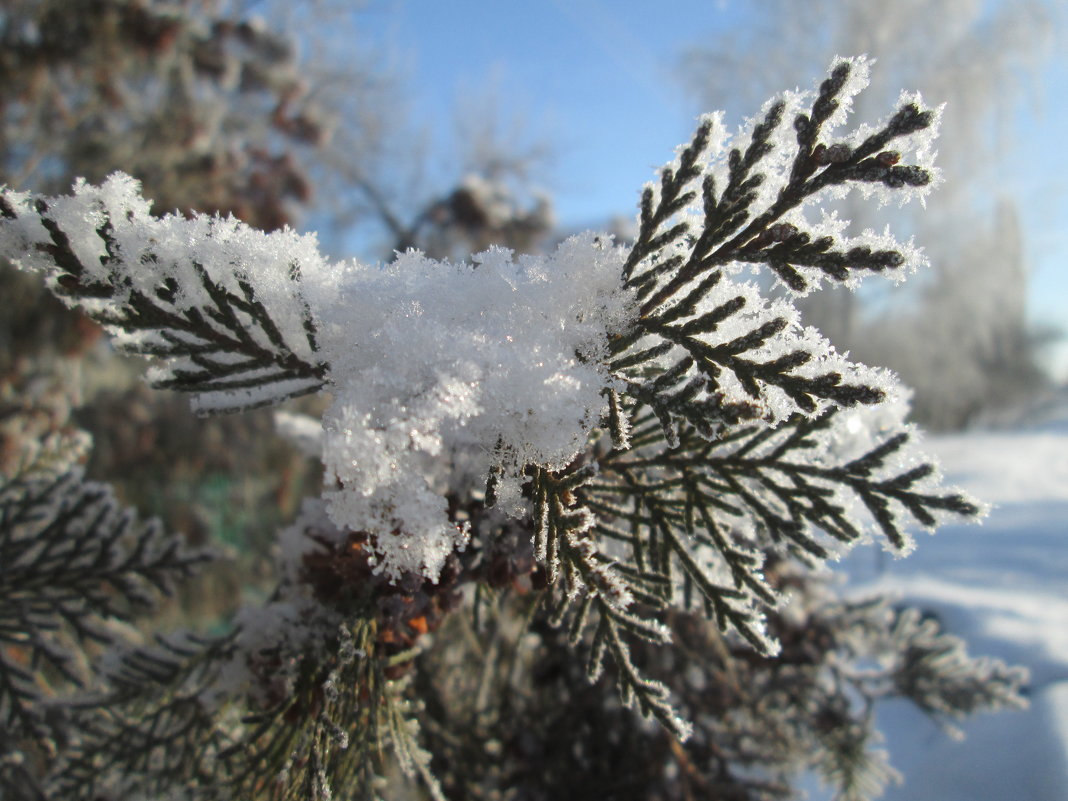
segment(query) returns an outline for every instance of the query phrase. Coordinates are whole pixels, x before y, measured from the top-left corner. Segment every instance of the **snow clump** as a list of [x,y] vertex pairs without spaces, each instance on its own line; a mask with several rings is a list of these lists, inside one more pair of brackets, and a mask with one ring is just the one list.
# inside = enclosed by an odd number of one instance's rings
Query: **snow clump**
[[471,263],[439,262],[410,250],[382,268],[349,263],[330,300],[311,303],[319,322],[321,350],[330,365],[334,403],[325,416],[323,458],[329,482],[337,486],[325,494],[334,523],[367,531],[375,537],[381,557],[378,568],[394,577],[408,570],[435,579],[447,555],[466,543],[467,532],[448,520],[443,492],[457,477],[444,475],[452,463],[450,455],[462,450],[484,453],[482,482],[492,470],[501,474],[498,502],[509,515],[525,511],[521,491],[522,470],[528,463],[563,469],[583,448],[606,408],[605,389],[611,383],[605,366],[609,333],[623,329],[636,311],[619,284],[625,252],[607,238],[588,233],[565,240],[549,256],[516,255],[498,247],[474,256]]

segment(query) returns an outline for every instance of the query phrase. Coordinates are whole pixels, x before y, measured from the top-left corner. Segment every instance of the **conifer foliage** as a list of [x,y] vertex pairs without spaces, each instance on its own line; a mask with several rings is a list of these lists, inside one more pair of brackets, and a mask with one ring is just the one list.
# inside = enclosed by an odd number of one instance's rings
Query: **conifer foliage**
[[[171,592],[179,581],[190,576],[209,554],[183,550],[179,540],[164,532],[157,521],[139,522],[131,511],[121,508],[108,486],[84,480],[80,468],[36,463],[0,483],[0,658],[0,750],[7,759],[20,746],[43,747],[46,754],[53,746],[54,726],[70,710],[56,702],[56,694],[87,686],[92,678],[85,663],[85,652],[121,642],[118,625],[151,608],[156,594]],[[0,780],[27,787],[28,778],[20,776],[19,761],[9,761],[0,772]]]
[[[591,233],[573,237],[543,257],[490,249],[458,265],[406,251],[385,267],[327,263],[311,238],[284,231],[266,235],[228,218],[153,216],[136,183],[123,175],[50,199],[5,190],[0,198],[0,255],[44,275],[55,294],[107,326],[123,349],[153,357],[152,383],[190,393],[199,413],[235,412],[326,388],[334,399],[321,423],[287,416],[280,423],[324,460],[325,489],[279,537],[278,590],[219,640],[178,634],[109,650],[91,691],[56,705],[66,716],[57,759],[39,782],[65,797],[194,789],[202,798],[370,798],[388,794],[387,743],[398,767],[432,797],[492,797],[566,730],[606,739],[573,746],[540,776],[568,797],[577,797],[575,780],[604,770],[605,749],[662,754],[635,780],[634,797],[692,797],[693,788],[752,799],[788,796],[788,773],[802,764],[818,769],[847,798],[870,797],[893,774],[871,749],[873,700],[901,694],[940,718],[1018,702],[1021,674],[998,663],[970,660],[957,643],[911,612],[829,600],[808,569],[873,534],[897,554],[912,548],[910,529],[981,514],[978,503],[940,485],[936,468],[913,449],[902,393],[889,374],[848,361],[814,330],[802,327],[790,299],[830,281],[852,285],[871,272],[899,279],[923,262],[917,248],[868,231],[852,237],[827,204],[853,190],[899,200],[922,198],[937,178],[929,150],[940,112],[908,94],[882,125],[843,132],[852,99],[866,84],[868,62],[839,59],[814,93],[785,93],[733,138],[712,114],[641,196],[638,237],[628,248]],[[65,670],[33,632],[41,627],[38,607],[20,613],[19,583],[47,581],[59,593],[49,608],[90,640],[69,603],[109,617],[137,598],[123,571],[160,584],[194,563],[146,528],[128,557],[103,556],[131,525],[76,478],[5,485],[0,547],[29,554],[1,564],[0,632],[40,651],[29,669],[4,662],[0,709],[11,720],[29,715],[31,670]],[[782,288],[774,299],[740,276],[745,269],[764,271]],[[661,728],[626,722],[605,687]],[[482,657],[475,687],[469,660]]]

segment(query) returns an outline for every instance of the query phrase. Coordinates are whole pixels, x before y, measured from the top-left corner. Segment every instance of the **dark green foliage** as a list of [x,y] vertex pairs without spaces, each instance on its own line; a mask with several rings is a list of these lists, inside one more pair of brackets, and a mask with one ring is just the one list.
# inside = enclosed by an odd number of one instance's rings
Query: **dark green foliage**
[[[562,572],[558,619],[562,620],[568,601],[574,601],[570,640],[577,642],[592,617],[589,676],[596,679],[608,654],[616,665],[622,694],[678,734],[686,730],[668,703],[664,686],[644,679],[631,662],[626,642],[630,637],[663,643],[669,635],[658,620],[672,608],[699,609],[725,631],[734,630],[760,652],[774,654],[779,645],[764,632],[764,614],[781,600],[765,576],[766,561],[779,554],[806,562],[829,557],[825,537],[851,544],[875,524],[896,551],[908,547],[907,524],[933,525],[938,514],[975,516],[979,507],[959,494],[928,491],[919,486],[932,470],[931,465],[888,471],[885,463],[907,443],[907,432],[891,437],[860,456],[834,461],[830,447],[838,412],[833,409],[814,419],[798,415],[775,428],[753,425],[740,427],[717,440],[706,440],[685,427],[672,448],[655,416],[638,406],[629,436],[630,450],[601,454],[596,469],[588,465],[557,480],[542,470],[534,474],[536,554],[548,563],[550,583]],[[856,507],[867,509],[869,521],[857,516]]]
[[577,504],[575,496],[595,472],[586,468],[558,480],[543,470],[536,470],[533,479],[535,527],[535,556],[547,564],[549,583],[559,586],[561,596],[552,619],[559,624],[567,612],[569,602],[580,598],[570,626],[569,641],[579,643],[592,614],[594,630],[587,670],[589,680],[596,680],[601,674],[605,658],[610,655],[617,669],[619,689],[626,706],[635,706],[644,716],[653,717],[680,738],[688,735],[688,726],[678,718],[669,702],[667,687],[641,675],[631,660],[625,635],[662,644],[670,639],[667,630],[656,621],[635,613],[632,607],[643,599],[654,600],[660,576],[617,569],[590,536],[596,518],[585,505]]
[[[827,361],[820,340],[801,334],[782,306],[776,308],[729,278],[726,266],[737,261],[767,264],[797,291],[809,287],[796,267],[811,267],[836,280],[848,280],[850,269],[882,270],[905,263],[901,252],[840,247],[831,235],[817,239],[780,220],[785,213],[829,186],[876,179],[892,188],[927,184],[930,176],[919,167],[895,167],[900,156],[883,151],[890,142],[930,127],[934,115],[908,103],[856,146],[820,142],[821,129],[835,111],[852,65],[841,61],[821,87],[809,111],[795,116],[796,147],[787,176],[759,171],[784,120],[785,102],[773,103],[753,129],[747,147],[732,149],[727,158],[729,181],[719,193],[707,154],[715,122],[707,118],[674,164],[663,169],[658,190],[648,186],[642,197],[639,235],[624,268],[624,280],[644,302],[635,327],[612,341],[610,367],[622,386],[610,393],[609,427],[613,446],[595,443],[592,454],[559,475],[533,469],[535,555],[545,563],[551,585],[562,575],[555,619],[562,621],[571,602],[570,640],[579,641],[587,624],[592,632],[588,675],[599,677],[603,660],[611,654],[624,702],[657,719],[677,735],[688,730],[672,711],[665,686],[642,676],[632,662],[627,642],[633,638],[662,643],[668,638],[661,619],[671,608],[697,609],[762,653],[774,654],[779,645],[765,633],[765,614],[781,600],[763,574],[769,558],[791,557],[809,563],[829,557],[829,541],[852,544],[869,528],[879,529],[894,551],[908,550],[908,525],[934,526],[937,515],[976,516],[980,507],[962,496],[932,486],[933,465],[903,466],[908,430],[893,431],[861,453],[837,454],[844,433],[842,409],[886,400],[888,380],[840,360],[840,369],[807,368]],[[776,177],[784,181],[766,209],[756,208],[757,188]],[[699,229],[685,213],[696,201],[699,182],[703,212]]]
[[151,606],[153,591],[170,592],[176,581],[187,577],[208,555],[183,551],[178,540],[163,532],[157,522],[138,523],[130,512],[121,508],[107,487],[83,481],[78,470],[61,475],[26,474],[0,485],[0,662],[0,717],[5,725],[28,735],[43,734],[42,717],[47,696],[42,693],[38,676],[45,676],[58,687],[83,684],[82,648],[116,641],[107,622],[127,619]]
[[232,638],[210,641],[192,637],[158,639],[154,647],[130,648],[113,659],[117,664],[110,670],[108,691],[84,696],[71,709],[71,728],[75,735],[50,777],[53,790],[63,799],[111,798],[115,792],[161,791],[198,782],[207,789],[215,785],[215,775],[204,755],[216,756],[230,741],[229,733],[216,718],[216,713],[202,697],[218,678],[218,670],[233,650]]
[[391,661],[376,657],[376,624],[365,618],[350,626],[342,626],[324,649],[300,653],[281,646],[250,654],[252,676],[268,692],[246,712],[219,693],[227,671],[242,670],[232,661],[246,658],[238,646],[239,633],[212,641],[187,636],[179,640],[159,640],[155,647],[133,649],[123,655],[109,677],[111,692],[83,701],[75,713],[76,745],[67,752],[53,778],[53,785],[64,798],[93,799],[104,793],[139,791],[153,796],[177,787],[198,787],[199,798],[253,798],[262,794],[279,799],[329,799],[335,792],[346,798],[376,799],[385,742],[390,743],[402,768],[413,778],[422,774],[430,788],[435,787],[424,766],[428,758],[416,744],[407,702],[385,674]]
[[[773,344],[791,327],[791,320],[780,313],[747,318],[738,314],[755,312],[754,299],[742,291],[709,308],[699,306],[714,288],[723,288],[723,269],[738,263],[766,265],[790,290],[808,291],[812,273],[843,282],[862,272],[879,272],[903,266],[906,258],[898,251],[840,244],[833,236],[812,234],[781,218],[828,188],[875,181],[891,189],[929,184],[931,174],[919,166],[897,166],[901,153],[884,150],[885,146],[931,126],[935,115],[910,103],[901,107],[881,129],[869,135],[857,146],[819,141],[824,124],[838,108],[837,98],[849,76],[851,65],[841,61],[821,88],[809,112],[796,115],[797,144],[788,175],[765,209],[757,206],[759,188],[780,177],[762,170],[764,159],[777,147],[772,140],[784,122],[785,102],[773,103],[753,129],[747,146],[730,149],[726,185],[719,189],[715,174],[704,165],[716,121],[706,118],[673,166],[663,168],[659,190],[647,186],[642,196],[639,234],[627,261],[623,277],[642,302],[640,319],[634,330],[612,342],[613,366],[628,382],[628,393],[650,405],[668,426],[673,419],[685,420],[707,436],[711,426],[765,415],[768,390],[773,386],[787,396],[793,410],[811,415],[826,400],[842,406],[879,403],[886,391],[862,376],[849,377],[836,370],[805,372],[816,354],[807,347],[777,348],[773,357],[750,355],[769,343]],[[643,380],[640,366],[674,353],[673,366]],[[744,327],[725,341],[708,338],[733,318],[745,321]],[[723,374],[740,384],[745,397],[722,398]],[[685,215],[700,193],[702,211],[699,217]]]
[[[632,725],[609,681],[584,687],[582,665],[573,656],[566,629],[552,627],[541,614],[517,633],[516,621],[531,616],[526,598],[497,605],[477,631],[470,631],[470,618],[454,618],[446,630],[452,647],[432,650],[420,658],[415,690],[427,701],[422,728],[447,797],[459,799],[574,799],[578,801],[707,798],[760,801],[791,798],[793,774],[802,766],[818,773],[843,799],[875,797],[894,776],[878,746],[876,701],[900,696],[921,704],[956,703],[952,683],[932,686],[918,696],[902,689],[918,676],[904,660],[875,665],[878,655],[910,652],[930,636],[940,647],[959,648],[959,642],[928,622],[922,636],[895,611],[879,600],[841,602],[797,565],[781,560],[768,567],[769,581],[794,595],[790,609],[769,614],[768,630],[782,645],[776,657],[761,656],[745,643],[726,637],[702,614],[672,612],[666,619],[674,644],[668,647],[636,641],[631,656],[649,676],[670,686],[679,711],[694,722],[691,738],[680,744],[662,727]],[[1019,672],[999,666],[984,672],[984,703],[1019,705],[1005,693],[1020,684]],[[973,675],[974,663],[962,672]]]
[[155,521],[140,522],[118,503],[108,486],[85,481],[79,469],[62,468],[62,458],[56,470],[39,463],[10,478],[0,478],[0,786],[18,801],[38,801],[46,797],[43,775],[54,763],[58,752],[77,740],[69,699],[70,693],[87,691],[95,680],[88,664],[97,654],[124,641],[133,618],[149,610],[157,594],[170,592],[210,557],[206,552],[187,551]]
[[[309,310],[303,306],[303,343],[287,342],[261,300],[257,299],[245,275],[213,276],[199,263],[179,265],[177,275],[185,277],[190,285],[182,286],[174,274],[168,274],[151,250],[140,256],[141,267],[148,275],[156,268],[168,277],[159,279],[151,293],[133,285],[123,263],[106,209],[100,207],[106,221],[95,231],[103,252],[99,267],[84,265],[71,244],[70,235],[53,218],[45,201],[37,199],[34,209],[49,238],[36,246],[40,254],[48,257],[54,266],[54,291],[66,304],[84,309],[93,320],[122,335],[119,343],[125,351],[154,358],[165,370],[151,381],[154,387],[193,393],[198,411],[213,413],[247,409],[318,391],[325,383],[326,365],[309,361],[303,355],[317,352],[316,329]],[[15,223],[24,211],[0,198],[0,216]],[[291,264],[289,277],[294,298],[299,298],[300,265]],[[213,232],[210,227],[204,237],[210,241]],[[93,303],[102,300],[111,301],[106,306]],[[191,303],[189,295],[202,299]]]

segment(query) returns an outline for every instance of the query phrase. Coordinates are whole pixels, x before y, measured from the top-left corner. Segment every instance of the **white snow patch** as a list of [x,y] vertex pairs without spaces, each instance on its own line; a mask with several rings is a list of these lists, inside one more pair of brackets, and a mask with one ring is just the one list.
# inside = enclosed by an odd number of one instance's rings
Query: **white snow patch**
[[884,560],[868,551],[855,551],[845,562],[852,579],[849,591],[866,596],[874,591],[892,594],[937,616],[948,631],[962,637],[973,655],[992,656],[1030,669],[1029,709],[984,715],[963,722],[964,741],[952,740],[908,703],[894,701],[880,708],[877,725],[885,733],[893,765],[905,775],[904,785],[887,791],[885,801],[1004,801],[1008,799],[1059,801],[1068,797],[1068,427],[1056,424],[1068,409],[1067,402],[1045,427],[1031,419],[1027,430],[967,433],[929,438],[924,447],[940,460],[948,481],[995,505],[982,526],[948,526],[922,541],[913,556],[903,561]]
[[330,366],[335,401],[323,420],[326,475],[340,487],[327,494],[332,519],[340,526],[356,526],[374,535],[382,559],[378,568],[392,577],[409,570],[435,579],[447,555],[466,543],[467,532],[448,521],[441,487],[455,484],[456,476],[440,472],[451,468],[449,455],[459,449],[483,453],[480,481],[495,467],[503,471],[500,494],[505,513],[524,513],[519,490],[522,469],[530,463],[561,470],[577,455],[606,409],[604,389],[612,383],[604,366],[609,333],[623,328],[634,311],[619,282],[625,253],[608,239],[589,233],[566,240],[548,257],[519,256],[498,247],[474,256],[474,264],[438,262],[416,252],[403,253],[383,269],[350,264],[328,298],[310,298],[320,327],[322,349]]

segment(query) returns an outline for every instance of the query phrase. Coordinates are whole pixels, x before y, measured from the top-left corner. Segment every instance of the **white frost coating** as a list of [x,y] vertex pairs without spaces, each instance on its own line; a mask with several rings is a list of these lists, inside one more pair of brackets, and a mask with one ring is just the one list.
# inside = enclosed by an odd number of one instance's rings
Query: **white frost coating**
[[392,576],[411,570],[435,579],[447,554],[466,543],[467,533],[447,520],[444,499],[433,486],[434,462],[462,447],[484,453],[484,470],[503,469],[501,503],[507,513],[520,513],[520,470],[532,462],[555,470],[566,466],[583,447],[606,407],[602,392],[610,380],[602,365],[608,332],[622,328],[633,311],[618,286],[625,252],[604,239],[588,233],[565,241],[548,257],[520,256],[499,248],[475,256],[473,265],[433,261],[414,251],[403,254],[383,269],[350,264],[329,299],[313,299],[323,350],[332,369],[335,402],[325,417],[324,464],[339,488],[327,494],[332,519],[373,533],[382,555],[379,569]]
[[[203,391],[195,394],[190,403],[195,414],[204,415],[219,411],[230,411],[236,408],[249,409],[272,404],[319,389],[320,382],[315,379],[308,379],[297,379],[277,380],[259,387],[232,389],[217,392]],[[152,374],[149,370],[148,379],[152,381]]]
[[[324,652],[329,636],[337,631],[338,617],[313,598],[286,598],[271,601],[261,606],[246,606],[235,615],[235,624],[240,630],[233,655],[202,700],[211,707],[231,698],[247,696],[259,703],[268,703],[267,694],[273,684],[283,692],[292,693],[298,667],[297,660],[290,656]],[[288,657],[280,666],[265,662],[263,654],[278,653]]]
[[867,55],[846,58],[836,55],[832,60],[831,72],[836,66],[844,62],[850,65],[850,72],[836,98],[838,106],[828,119],[825,125],[832,128],[844,125],[853,109],[853,99],[870,84],[873,59]]
[[278,536],[278,554],[277,558],[280,578],[286,593],[284,597],[290,600],[307,592],[306,582],[300,580],[305,556],[321,551],[324,546],[339,546],[346,540],[347,532],[337,528],[327,515],[325,502],[318,498],[305,498],[299,513],[293,524],[281,530]]
[[[898,266],[884,270],[880,275],[896,284],[902,283],[916,272],[930,266],[924,250],[915,244],[914,238],[902,241],[893,236],[888,223],[880,233],[866,227],[859,235],[848,235],[850,221],[839,216],[838,210],[817,209],[819,216],[817,220],[810,219],[802,209],[795,208],[783,215],[780,222],[792,224],[809,233],[813,240],[828,236],[835,240],[838,250],[847,251],[856,248],[867,248],[873,251],[896,251],[903,259]],[[844,281],[831,281],[819,269],[800,265],[792,265],[807,278],[805,290],[796,290],[777,279],[777,284],[793,297],[803,297],[821,288],[824,283],[840,284],[852,290],[858,288],[868,273],[852,269]],[[752,273],[757,274],[765,271],[764,265],[752,265]]]
[[[931,176],[930,182],[923,186],[906,185],[890,191],[878,184],[862,184],[858,187],[865,198],[875,195],[880,206],[896,201],[899,206],[916,199],[925,207],[927,195],[941,184],[944,178],[941,170],[935,166],[937,152],[934,145],[939,136],[945,107],[944,103],[929,109],[933,119],[927,128],[911,134],[906,138],[898,139],[890,143],[890,149],[903,149],[906,142],[909,162],[926,170]],[[862,125],[845,141],[853,147],[857,146],[869,136],[882,128],[892,114],[875,126]],[[926,108],[920,92],[901,91],[895,110],[909,104],[913,104],[922,109]]]
[[[46,198],[46,217],[53,221],[67,238],[88,279],[111,286],[115,294],[110,298],[82,303],[90,310],[116,310],[136,291],[150,298],[168,278],[177,284],[176,307],[179,311],[213,305],[196,270],[201,269],[219,286],[243,298],[242,280],[254,288],[256,301],[263,305],[284,337],[286,347],[298,357],[311,360],[314,356],[303,329],[304,302],[292,269],[297,265],[304,280],[329,284],[329,274],[338,271],[319,254],[315,235],[300,235],[288,229],[270,234],[255,230],[233,218],[167,215],[157,218],[150,213],[150,202],[141,197],[139,181],[117,172],[98,187],[76,180],[71,195]],[[38,252],[36,246],[51,241],[38,213],[31,205],[29,196],[5,191],[4,197],[16,213],[16,220],[0,220],[0,251],[23,269],[53,272],[50,260]],[[273,345],[257,326],[246,325],[247,332],[264,348]],[[108,251],[100,232],[106,222],[113,258],[102,262]],[[138,335],[123,335],[121,326],[115,327],[119,345],[134,341]]]

